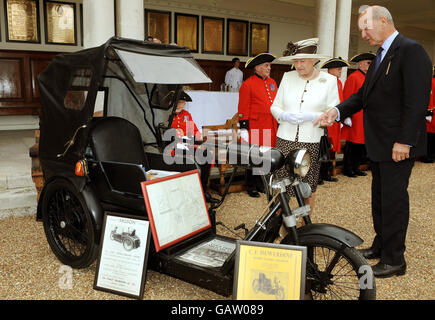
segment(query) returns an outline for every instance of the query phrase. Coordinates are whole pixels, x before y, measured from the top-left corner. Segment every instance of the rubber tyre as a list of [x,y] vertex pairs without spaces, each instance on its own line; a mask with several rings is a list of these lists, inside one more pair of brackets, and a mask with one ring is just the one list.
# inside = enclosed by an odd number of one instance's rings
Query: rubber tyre
[[134,244],[132,240],[130,239],[124,239],[123,242],[123,246],[126,251],[130,251],[134,248]]
[[[370,267],[364,258],[355,248],[343,247],[343,244],[336,240],[322,235],[311,235],[309,236],[304,236],[299,239],[299,245],[307,247],[306,280],[306,292],[312,299],[319,299],[334,300],[339,299],[350,300],[354,299],[363,300],[376,300],[376,291],[375,280],[372,272],[368,274],[367,270],[371,271]],[[313,269],[313,264],[309,256],[313,248],[318,248],[325,256],[328,252],[329,263],[336,254],[339,258],[339,262],[329,275],[333,283],[326,286],[327,293],[320,293],[315,289],[308,290],[314,287],[321,283],[319,275],[314,270],[319,271],[318,265]],[[289,234],[281,243],[284,244],[293,244]],[[350,289],[353,294],[341,296],[337,294]],[[346,272],[342,269],[348,270],[347,274],[342,274],[331,277],[336,272]],[[318,259],[314,263],[322,264],[323,262]],[[336,287],[340,287],[340,290],[335,290]],[[320,271],[325,271],[323,267]],[[353,283],[348,283],[353,280]]]
[[96,239],[97,235],[95,224],[87,207],[83,197],[70,182],[64,179],[57,179],[47,185],[43,196],[42,211],[43,225],[47,240],[54,254],[63,264],[71,266],[73,268],[86,268],[94,262],[98,253],[98,247]]

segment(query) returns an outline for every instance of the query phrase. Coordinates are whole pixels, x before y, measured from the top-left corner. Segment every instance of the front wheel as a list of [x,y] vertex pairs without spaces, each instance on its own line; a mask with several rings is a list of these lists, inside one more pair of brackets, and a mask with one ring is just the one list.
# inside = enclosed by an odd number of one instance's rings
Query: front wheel
[[[306,294],[306,298],[311,298],[317,300],[374,300],[376,296],[375,282],[371,268],[359,252],[354,248],[349,248],[342,243],[334,239],[320,235],[303,236],[299,240],[299,245],[307,247],[306,276],[305,290]],[[287,236],[281,243],[286,244],[292,244],[291,236]]]
[[82,196],[71,183],[63,179],[58,179],[48,184],[43,195],[42,210],[43,224],[47,240],[53,252],[61,262],[74,268],[84,268],[90,265],[96,258],[98,251],[96,240],[97,235],[94,224],[89,211]]

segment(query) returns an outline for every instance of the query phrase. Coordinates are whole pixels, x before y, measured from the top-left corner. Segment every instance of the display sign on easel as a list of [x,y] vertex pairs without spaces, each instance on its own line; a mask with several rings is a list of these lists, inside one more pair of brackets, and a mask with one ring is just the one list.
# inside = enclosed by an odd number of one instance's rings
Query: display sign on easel
[[211,227],[211,222],[209,217],[205,199],[202,188],[199,175],[198,170],[192,170],[153,180],[145,181],[141,183],[143,193],[151,228],[156,251],[158,252],[177,243],[182,241]]
[[306,254],[306,247],[247,241],[237,241],[235,268],[234,271],[234,281],[233,298],[239,300],[300,300],[304,298],[305,286]]
[[145,283],[150,239],[149,222],[143,217],[131,216],[123,214],[107,212],[104,221],[99,257],[94,282],[94,289],[113,293],[139,299],[143,298]]

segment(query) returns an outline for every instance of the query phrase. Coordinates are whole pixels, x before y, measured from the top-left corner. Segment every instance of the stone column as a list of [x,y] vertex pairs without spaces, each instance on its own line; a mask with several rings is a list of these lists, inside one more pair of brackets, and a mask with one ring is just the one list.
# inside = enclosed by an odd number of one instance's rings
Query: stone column
[[335,32],[336,10],[336,4],[337,0],[317,0],[317,28],[316,35],[319,39],[319,46],[318,53],[327,55],[332,58],[334,54],[334,40]]
[[116,16],[117,35],[121,37],[134,39],[144,41],[144,0],[116,0],[116,10],[117,18]]
[[111,37],[115,35],[114,0],[83,0],[83,22],[84,48],[86,48],[98,46],[104,43]]
[[[89,48],[99,46],[105,43],[107,40],[115,35],[115,4],[114,0],[83,0],[83,38],[84,48]],[[94,112],[102,112],[104,104],[104,98],[102,94],[98,94],[96,98]]]
[[[348,60],[349,50],[351,20],[352,0],[337,0],[337,16],[336,21],[335,40],[335,44],[334,57],[341,57],[345,60]],[[342,76],[340,78],[343,84],[347,77],[347,68],[343,68]]]

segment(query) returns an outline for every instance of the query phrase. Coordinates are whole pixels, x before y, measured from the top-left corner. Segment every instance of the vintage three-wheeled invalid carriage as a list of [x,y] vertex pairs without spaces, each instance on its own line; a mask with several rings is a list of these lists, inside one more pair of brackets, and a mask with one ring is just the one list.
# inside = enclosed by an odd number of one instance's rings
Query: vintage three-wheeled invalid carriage
[[[146,170],[153,169],[182,172],[198,169],[203,186],[207,183],[210,163],[199,164],[193,157],[176,152],[173,159],[182,158],[170,163],[164,160],[166,147],[173,142],[165,139],[165,133],[170,127],[174,114],[176,102],[183,84],[204,83],[211,81],[194,59],[188,48],[117,38],[111,38],[102,46],[68,54],[59,54],[39,77],[42,112],[40,124],[40,159],[45,181],[38,204],[37,219],[43,222],[45,233],[52,250],[61,262],[76,268],[86,268],[96,260],[105,212],[116,212],[147,217],[147,212],[140,183],[146,179]],[[223,146],[211,147],[209,140],[207,149],[210,153],[222,147],[245,165],[257,164],[255,157],[269,158],[271,172],[267,172],[269,205],[266,213],[246,235],[245,240],[273,242],[283,222],[289,232],[282,244],[294,244],[307,247],[306,277],[305,288],[312,298],[374,299],[375,295],[374,280],[364,287],[360,287],[361,268],[368,264],[354,248],[363,242],[357,235],[337,226],[311,223],[303,198],[310,195],[309,187],[298,180],[306,173],[308,154],[303,150],[297,150],[286,158],[278,150],[233,142]],[[150,246],[149,267],[225,295],[230,295],[233,287],[234,254],[230,255],[223,265],[217,268],[198,266],[181,261],[176,257],[187,249],[212,238],[221,238],[212,227],[169,248],[156,252],[153,245]],[[284,185],[292,184],[296,191],[299,207],[291,210]],[[283,165],[289,172],[289,179],[277,182],[273,177],[273,172]],[[306,224],[296,229],[295,220],[301,216]],[[102,105],[102,116],[94,117],[95,109]],[[215,213],[212,206],[208,214]]]

